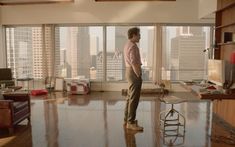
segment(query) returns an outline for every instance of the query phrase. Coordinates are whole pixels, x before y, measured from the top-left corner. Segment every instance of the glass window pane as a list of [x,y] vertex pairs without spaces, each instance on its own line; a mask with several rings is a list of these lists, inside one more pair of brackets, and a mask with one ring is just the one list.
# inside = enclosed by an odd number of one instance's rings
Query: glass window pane
[[203,79],[207,78],[206,77],[207,65],[208,53],[203,51],[210,46],[210,27],[198,26],[163,26],[162,41],[163,48],[162,55],[162,78],[170,80],[184,80]]
[[[106,44],[107,44],[106,65],[106,76],[107,74],[106,80],[109,81],[124,81],[125,79],[125,64],[123,56],[123,50],[124,46],[128,39],[127,36],[127,32],[129,28],[134,27],[132,26],[108,26],[107,29],[107,39]],[[144,81],[151,81],[152,79],[153,71],[152,73],[153,65],[153,59],[154,37],[154,27],[152,26],[138,26],[140,29],[141,37],[140,41],[138,45],[140,49],[140,53],[142,64],[142,77]]]
[[69,78],[73,78],[80,77],[89,78],[93,80],[102,80],[103,74],[103,65],[102,67],[103,61],[102,57],[103,51],[103,27],[93,26],[89,26],[85,27],[56,27],[56,31],[55,34],[56,38],[55,42],[56,46],[56,61],[60,63],[56,68],[56,72],[58,76]]
[[43,74],[42,67],[42,28],[40,27],[8,27],[10,28],[6,28],[6,37],[7,59],[7,66],[12,69],[13,75],[16,78],[27,78],[32,77],[37,78],[41,78]]

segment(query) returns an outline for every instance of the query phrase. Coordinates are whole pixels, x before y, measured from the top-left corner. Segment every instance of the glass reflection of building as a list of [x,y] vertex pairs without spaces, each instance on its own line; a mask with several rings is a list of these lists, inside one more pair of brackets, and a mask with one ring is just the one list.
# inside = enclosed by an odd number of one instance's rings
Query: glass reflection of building
[[58,143],[59,130],[58,127],[58,114],[57,105],[56,101],[50,101],[52,102],[46,101],[44,102],[44,106],[45,112],[44,110],[45,120],[45,128],[46,132],[47,146],[50,147],[57,147],[59,146]]

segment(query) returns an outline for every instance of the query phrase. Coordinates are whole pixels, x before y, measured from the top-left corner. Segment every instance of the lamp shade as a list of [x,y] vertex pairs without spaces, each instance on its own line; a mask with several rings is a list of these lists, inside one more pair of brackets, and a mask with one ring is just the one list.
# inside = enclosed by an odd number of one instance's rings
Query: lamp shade
[[235,52],[232,52],[230,59],[231,63],[234,64],[235,64]]

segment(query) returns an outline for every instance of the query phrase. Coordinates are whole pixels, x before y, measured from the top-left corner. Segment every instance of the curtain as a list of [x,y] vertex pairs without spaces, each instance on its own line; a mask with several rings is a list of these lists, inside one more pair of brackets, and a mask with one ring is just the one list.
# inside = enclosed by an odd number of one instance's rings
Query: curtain
[[56,75],[55,70],[56,72],[55,61],[55,49],[54,36],[55,32],[54,25],[43,25],[42,28],[42,61],[42,66],[43,78],[48,77],[54,77]]
[[153,69],[153,81],[154,83],[158,83],[161,82],[161,76],[162,60],[162,43],[161,36],[162,30],[160,25],[158,25],[155,27],[154,44],[154,56],[153,60],[154,58]]

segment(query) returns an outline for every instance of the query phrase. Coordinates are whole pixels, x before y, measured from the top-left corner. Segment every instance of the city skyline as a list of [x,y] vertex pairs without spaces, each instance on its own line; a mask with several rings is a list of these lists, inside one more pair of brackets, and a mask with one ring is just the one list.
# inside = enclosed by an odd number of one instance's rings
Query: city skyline
[[[15,76],[20,73],[22,77],[27,77],[31,76],[35,78],[41,78],[50,75],[55,75],[69,78],[80,77],[84,77],[96,80],[104,80],[105,77],[107,81],[121,81],[125,80],[125,69],[123,57],[123,47],[127,39],[127,31],[130,26],[108,26],[106,29],[107,33],[106,40],[106,51],[104,51],[103,34],[103,27],[56,27],[54,32],[50,27],[47,27],[43,30],[39,27],[22,27],[10,28],[6,30],[7,35],[8,63],[8,67],[14,67]],[[163,68],[168,69],[179,70],[175,73],[169,71],[173,76],[169,77],[174,80],[180,80],[180,75],[185,78],[184,73],[180,70],[188,64],[190,64],[189,59],[183,57],[181,50],[189,55],[193,51],[198,55],[194,58],[200,58],[200,64],[196,65],[192,64],[191,68],[197,70],[199,66],[200,68],[205,66],[205,56],[200,49],[204,48],[207,45],[208,35],[203,27],[199,27],[195,29],[197,27],[170,27],[174,29],[168,30],[163,30],[165,37],[165,39],[163,34],[163,61]],[[155,27],[151,26],[141,26],[141,39],[138,45],[140,49],[142,64],[143,62],[143,78],[145,81],[149,81],[153,79],[153,59],[156,38],[155,37]],[[51,37],[54,33],[55,39],[54,50],[53,47],[53,41]],[[103,55],[106,55],[106,65],[104,65],[104,60]],[[205,73],[201,73],[197,77],[203,77]],[[42,31],[44,31],[45,40],[43,41]],[[17,57],[18,53],[26,59]],[[20,72],[19,68],[20,66],[25,66]],[[187,43],[191,44],[189,49]],[[103,71],[105,66],[107,71]],[[15,42],[10,41],[14,38]],[[191,76],[190,78],[197,78]],[[181,42],[186,42],[182,44]]]

